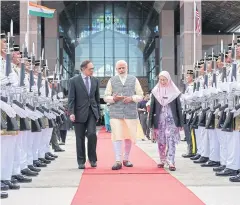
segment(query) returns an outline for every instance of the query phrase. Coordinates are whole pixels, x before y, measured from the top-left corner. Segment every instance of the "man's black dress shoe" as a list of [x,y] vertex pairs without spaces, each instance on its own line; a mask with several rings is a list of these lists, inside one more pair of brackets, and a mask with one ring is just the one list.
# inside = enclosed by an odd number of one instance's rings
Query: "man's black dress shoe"
[[218,172],[222,171],[227,167],[225,165],[221,165],[221,166],[214,168],[213,169],[214,172]]
[[9,189],[15,190],[20,189],[20,185],[13,183],[9,180],[2,180],[2,182],[6,185],[8,185]]
[[48,160],[52,161],[56,159],[55,158],[50,156],[51,155],[45,154],[45,159]]
[[206,163],[209,159],[209,158],[201,156],[198,160],[195,160],[192,162],[197,163]]
[[17,180],[17,182],[22,183],[28,183],[32,182],[32,179],[30,178],[25,177],[21,175],[13,175],[12,178],[13,179]]
[[230,176],[229,181],[234,182],[240,182],[240,174],[239,174],[236,176],[231,177]]
[[6,192],[1,192],[1,199],[8,198],[8,193]]
[[90,162],[91,167],[97,167],[97,163],[95,162]]
[[197,160],[202,156],[198,154],[192,157],[189,158],[192,160]]
[[214,173],[217,175],[215,176],[235,176],[239,173],[238,172],[237,170],[233,170],[228,168],[225,168],[225,169],[219,172]]
[[34,160],[33,163],[34,167],[47,167],[47,164],[42,162],[39,160]]
[[127,167],[133,167],[133,165],[130,161],[126,160],[124,160],[123,163],[124,166]]
[[62,152],[66,151],[60,148],[58,149],[53,150],[56,152]]
[[51,162],[51,161],[44,158],[39,158],[40,161],[46,164],[50,164]]
[[28,165],[28,168],[32,171],[36,172],[40,172],[42,170],[32,165]]
[[220,162],[217,162],[209,160],[205,163],[200,165],[202,166],[200,167],[219,167],[220,166]]
[[78,167],[78,169],[85,169],[85,165],[84,164],[80,164]]
[[16,178],[15,180],[12,176],[10,181],[12,182],[10,183],[17,184],[18,182]]
[[52,157],[57,158],[58,158],[58,156],[50,152],[45,153]]
[[9,190],[9,186],[5,184],[1,181],[1,189],[2,191],[6,191]]
[[121,162],[117,162],[112,166],[112,170],[118,170],[122,168],[122,163]]
[[31,171],[30,169],[26,168],[22,170],[21,169],[21,174],[28,176],[37,176],[38,174],[38,172]]
[[187,154],[182,154],[182,157],[185,158],[190,158],[195,156],[195,154],[189,153]]

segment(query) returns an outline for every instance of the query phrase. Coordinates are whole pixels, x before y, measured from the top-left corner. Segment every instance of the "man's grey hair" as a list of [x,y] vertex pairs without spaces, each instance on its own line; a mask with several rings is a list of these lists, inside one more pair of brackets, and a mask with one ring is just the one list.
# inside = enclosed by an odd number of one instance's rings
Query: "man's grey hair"
[[117,69],[117,65],[122,63],[126,65],[126,68],[128,66],[126,61],[122,60],[118,60],[120,61],[117,61],[115,66]]

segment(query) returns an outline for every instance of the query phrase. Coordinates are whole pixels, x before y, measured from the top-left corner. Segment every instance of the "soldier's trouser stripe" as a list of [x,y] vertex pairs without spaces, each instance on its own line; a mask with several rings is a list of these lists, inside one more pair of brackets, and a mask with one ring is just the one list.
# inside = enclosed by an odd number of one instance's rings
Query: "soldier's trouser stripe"
[[194,129],[191,129],[191,134],[192,148],[192,153],[195,154],[196,152],[196,142],[195,133]]

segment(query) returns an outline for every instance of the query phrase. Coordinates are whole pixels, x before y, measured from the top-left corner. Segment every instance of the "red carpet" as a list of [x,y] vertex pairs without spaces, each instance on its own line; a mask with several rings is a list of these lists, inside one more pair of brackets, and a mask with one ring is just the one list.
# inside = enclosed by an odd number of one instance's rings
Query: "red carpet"
[[134,165],[134,168],[124,168],[119,171],[112,171],[111,168],[114,162],[114,155],[109,133],[107,133],[103,130],[100,130],[98,136],[98,166],[96,169],[90,168],[85,169],[81,179],[80,184],[71,205],[201,205],[205,204],[199,200],[195,195],[177,180],[169,174],[163,169],[156,168],[156,163],[142,151],[142,150],[135,146],[132,147],[130,158]]

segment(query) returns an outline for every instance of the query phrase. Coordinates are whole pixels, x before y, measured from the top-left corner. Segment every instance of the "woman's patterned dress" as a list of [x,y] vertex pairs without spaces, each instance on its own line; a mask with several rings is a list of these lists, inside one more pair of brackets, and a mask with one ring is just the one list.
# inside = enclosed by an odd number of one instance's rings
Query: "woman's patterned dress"
[[161,163],[165,164],[166,163],[170,165],[175,165],[175,156],[176,144],[178,144],[180,140],[180,137],[179,128],[176,127],[175,124],[170,107],[168,105],[164,107],[163,107],[160,114],[159,119],[158,125],[158,129],[155,129],[155,134],[158,145],[159,154]]

